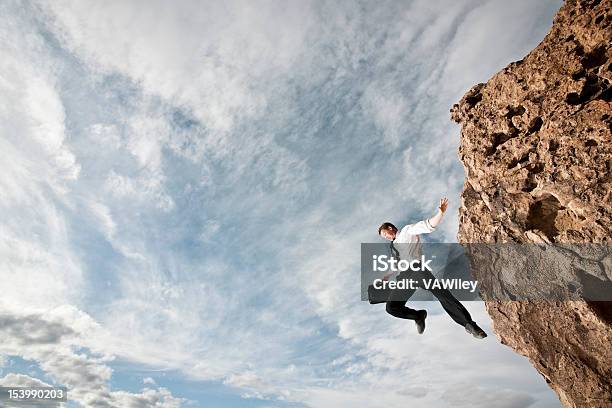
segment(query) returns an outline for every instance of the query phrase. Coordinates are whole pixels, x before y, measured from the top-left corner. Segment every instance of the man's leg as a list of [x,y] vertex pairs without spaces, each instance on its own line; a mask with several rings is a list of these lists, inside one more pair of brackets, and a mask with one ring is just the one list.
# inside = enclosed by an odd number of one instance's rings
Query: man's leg
[[[449,316],[457,323],[464,327],[467,332],[480,339],[484,338],[488,335],[472,320],[471,316],[467,310],[452,294],[449,290],[445,289],[428,289],[440,302],[442,306]],[[420,271],[416,274],[421,281],[422,287],[424,287],[423,280],[432,280],[436,278],[428,271]]]
[[422,315],[416,310],[405,306],[406,301],[386,301],[386,311],[390,314],[396,317],[406,319],[412,320],[416,320]]
[[[472,322],[471,316],[467,310],[452,294],[448,289],[430,289],[426,289],[433,294],[439,301],[444,309],[454,321],[464,327],[467,324]],[[421,288],[425,288],[423,281],[428,280],[433,281],[436,277],[428,271],[418,271],[415,275],[421,282]]]
[[405,319],[414,320],[416,325],[417,331],[420,335],[424,332],[425,328],[425,320],[427,316],[427,310],[416,310],[405,306],[406,301],[388,301],[386,304],[386,311],[390,314],[396,317]]
[[442,306],[449,316],[456,322],[465,328],[468,333],[479,339],[487,337],[487,334],[472,320],[471,316],[467,310],[452,294],[448,289],[435,289],[431,291],[440,302]]
[[415,289],[396,290],[392,291],[388,301],[386,303],[386,311],[390,314],[396,317],[405,319],[414,320],[419,334],[423,333],[425,329],[425,320],[428,313],[424,310],[416,310],[406,306],[407,301],[415,291]]
[[449,316],[457,323],[465,327],[466,324],[473,322],[471,316],[467,310],[452,294],[449,290],[445,289],[433,289],[429,291],[440,301],[442,306]]
[[[386,311],[390,314],[396,317],[405,319],[416,320],[420,318],[420,313],[416,310],[405,306],[407,301],[415,291],[415,289],[396,289],[392,290],[386,303]],[[397,278],[398,281],[407,277],[401,272]]]

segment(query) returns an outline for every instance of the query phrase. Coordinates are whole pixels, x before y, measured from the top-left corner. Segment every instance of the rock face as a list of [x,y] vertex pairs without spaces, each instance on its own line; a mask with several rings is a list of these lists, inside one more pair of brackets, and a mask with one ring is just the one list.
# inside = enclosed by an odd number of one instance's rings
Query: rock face
[[[460,216],[459,241],[465,243],[612,243],[612,55],[612,0],[567,0],[555,17],[552,29],[542,42],[522,60],[512,63],[485,83],[474,86],[451,110],[452,119],[462,125],[460,155],[466,174]],[[612,407],[612,302],[564,301],[521,302],[517,301],[487,301],[487,309],[494,322],[494,329],[500,341],[528,358],[559,396],[565,407]],[[476,269],[473,274],[487,273]]]

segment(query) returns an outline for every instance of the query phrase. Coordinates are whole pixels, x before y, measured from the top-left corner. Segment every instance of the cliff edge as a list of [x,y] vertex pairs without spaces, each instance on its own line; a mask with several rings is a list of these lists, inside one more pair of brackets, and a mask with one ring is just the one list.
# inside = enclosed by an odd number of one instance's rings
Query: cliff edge
[[[459,151],[466,175],[460,212],[459,241],[463,243],[611,243],[612,237],[612,56],[612,0],[567,0],[557,14],[550,31],[541,43],[522,60],[510,64],[486,83],[474,86],[451,110],[452,119],[461,124],[461,143]],[[494,323],[494,329],[500,341],[526,356],[556,392],[565,407],[612,407],[612,302],[564,301],[537,301],[487,301],[487,309]],[[472,270],[476,278],[487,270]]]

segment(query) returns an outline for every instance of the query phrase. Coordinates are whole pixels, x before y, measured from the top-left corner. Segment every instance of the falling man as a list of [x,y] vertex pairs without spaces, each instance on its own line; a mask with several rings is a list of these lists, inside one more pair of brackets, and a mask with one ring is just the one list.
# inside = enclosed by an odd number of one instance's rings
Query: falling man
[[[404,226],[401,230],[389,222],[382,223],[378,231],[379,235],[391,242],[391,247],[395,257],[410,260],[418,258],[420,254],[419,234],[432,233],[441,221],[448,206],[448,201],[446,197],[440,200],[437,213],[428,219]],[[485,338],[487,334],[473,321],[468,311],[451,293],[448,289],[440,288],[430,288],[429,290],[440,302],[444,309],[454,321],[464,327],[467,332],[479,339]],[[426,310],[415,310],[406,306],[407,301],[416,289],[392,290],[386,303],[386,311],[396,317],[415,321],[418,333],[422,334],[425,329]],[[435,277],[425,270],[417,275],[419,279]],[[401,247],[405,250],[400,253],[394,246],[394,244],[412,244]],[[401,275],[406,272],[401,272],[397,279],[403,279],[407,277]],[[388,279],[391,274],[386,274],[383,279]]]

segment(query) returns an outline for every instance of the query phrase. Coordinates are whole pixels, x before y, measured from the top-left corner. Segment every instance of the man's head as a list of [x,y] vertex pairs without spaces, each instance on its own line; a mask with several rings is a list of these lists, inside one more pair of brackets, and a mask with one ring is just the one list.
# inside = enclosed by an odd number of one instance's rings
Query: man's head
[[378,228],[379,235],[386,239],[392,242],[395,238],[398,230],[393,224],[389,222],[385,222]]

